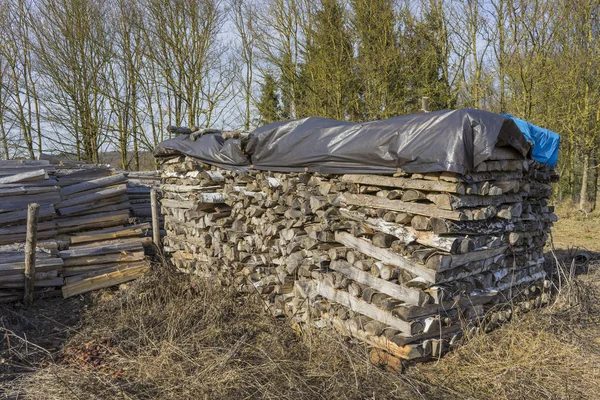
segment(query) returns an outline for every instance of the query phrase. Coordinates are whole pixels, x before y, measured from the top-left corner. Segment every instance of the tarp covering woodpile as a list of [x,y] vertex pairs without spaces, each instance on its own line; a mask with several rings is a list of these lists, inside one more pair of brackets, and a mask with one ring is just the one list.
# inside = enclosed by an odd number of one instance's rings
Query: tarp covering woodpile
[[427,172],[444,171],[464,173],[491,157],[495,146],[509,146],[524,157],[531,147],[513,120],[508,117],[480,110],[460,109],[452,111],[444,111],[395,117],[390,119],[359,124],[313,117],[299,120],[273,123],[254,130],[247,139],[224,140],[219,134],[207,134],[193,141],[193,135],[182,135],[160,143],[155,152],[158,157],[180,154],[186,155],[223,168],[240,170],[250,166],[255,169],[288,172],[355,173],[395,173],[399,168],[407,172]]
[[[262,127],[245,138],[226,139],[214,133],[191,140],[186,134],[176,139],[194,146],[207,137],[230,151],[240,143],[246,147],[237,154],[247,154],[247,163],[223,168],[223,157],[213,164],[206,156],[195,158],[163,142],[156,154],[162,154],[162,207],[167,235],[164,240],[164,250],[177,268],[216,279],[249,293],[259,293],[273,313],[300,323],[332,326],[344,333],[405,360],[421,360],[438,356],[461,341],[464,334],[482,327],[489,330],[515,314],[545,304],[549,298],[543,251],[555,215],[548,203],[557,174],[552,168],[531,158],[528,143],[515,133],[513,123],[500,116],[484,118],[489,113],[458,110],[457,114],[439,113],[434,122],[445,115],[461,127],[449,124],[445,130],[452,139],[428,139],[425,127],[419,134],[432,152],[418,151],[413,159],[407,149],[402,159],[393,158],[385,141],[378,143],[364,129],[362,138],[364,153],[356,152],[349,171],[340,170],[333,152],[324,170],[313,164],[298,172],[301,163],[297,157],[288,168],[285,156],[275,165],[275,155],[292,154],[296,150],[283,148],[283,143],[302,145],[293,128],[289,142],[282,133],[287,123]],[[265,150],[255,147],[262,134],[274,139]],[[383,147],[389,150],[377,154],[367,153]],[[308,143],[316,141],[316,133],[309,133]],[[323,143],[321,148],[334,148],[333,144]],[[445,147],[453,154],[443,155]],[[441,124],[434,132],[443,132]]]

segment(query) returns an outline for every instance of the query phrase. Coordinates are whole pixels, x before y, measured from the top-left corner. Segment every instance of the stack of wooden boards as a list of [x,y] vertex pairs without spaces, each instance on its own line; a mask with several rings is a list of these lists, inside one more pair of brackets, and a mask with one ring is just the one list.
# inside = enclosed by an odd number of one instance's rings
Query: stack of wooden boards
[[[147,223],[152,224],[151,196],[151,189],[157,189],[157,194],[160,194],[159,188],[160,184],[160,171],[121,171],[127,178],[127,193],[130,204],[131,216],[136,224]],[[159,216],[159,226],[161,230],[161,236],[165,235],[163,228],[163,221],[161,216]],[[152,237],[152,228],[150,228],[146,235]]]
[[[0,245],[0,303],[4,302],[19,301],[23,299],[23,290],[25,283],[25,278],[24,274],[25,266],[25,242],[6,245]],[[38,241],[35,256],[36,269],[35,278],[35,296],[37,297],[57,295],[61,292],[55,287],[61,287],[63,283],[61,275],[64,264],[58,253],[58,242],[53,239]]]
[[131,206],[132,213],[133,217],[137,218],[140,222],[151,222],[151,204],[150,193],[153,188],[159,189],[160,181],[160,171],[123,171],[123,174],[127,176],[127,192]]
[[[0,161],[0,173],[6,174],[0,178],[0,219],[3,223],[0,229],[0,244],[17,244],[11,251],[1,252],[0,290],[10,289],[10,299],[14,298],[23,286],[12,282],[24,279],[22,275],[24,256],[22,244],[25,240],[27,205],[34,202],[41,204],[38,226],[38,255],[39,263],[36,267],[36,287],[60,287],[65,297],[124,282],[140,276],[149,268],[144,256],[144,246],[152,243],[147,233],[150,223],[130,225],[130,204],[127,192],[127,177],[106,166],[87,164],[52,165],[48,160],[24,160],[20,161]],[[7,278],[10,271],[13,278]]]
[[218,169],[184,156],[164,160],[162,176],[162,208],[167,234],[163,246],[175,266],[182,270],[217,279],[223,284],[233,284],[241,291],[261,294],[274,315],[285,315],[300,323],[326,324],[404,360],[422,360],[440,355],[461,340],[464,333],[482,326],[489,329],[511,318],[512,313],[531,309],[547,302],[549,281],[545,280],[543,249],[555,216],[548,202],[552,189],[551,182],[558,178],[554,170],[533,160],[525,160],[507,148],[497,148],[492,157],[465,176],[451,173],[376,175],[323,175],[308,173],[281,173],[251,170],[241,173]]

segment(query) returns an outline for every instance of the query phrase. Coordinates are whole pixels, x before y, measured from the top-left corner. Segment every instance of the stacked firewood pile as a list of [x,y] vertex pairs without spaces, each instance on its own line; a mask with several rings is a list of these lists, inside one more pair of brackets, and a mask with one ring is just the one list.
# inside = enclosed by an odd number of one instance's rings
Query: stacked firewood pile
[[7,289],[5,300],[15,298],[23,290],[24,246],[28,203],[39,203],[40,207],[37,229],[36,277],[35,286],[41,291],[49,292],[61,287],[65,297],[121,283],[141,276],[148,268],[144,255],[144,245],[149,245],[152,240],[146,234],[150,227],[149,223],[130,225],[130,203],[127,193],[127,177],[106,166],[79,163],[51,164],[46,160],[34,161],[0,161],[0,172],[7,172],[0,180],[0,219],[3,223],[0,233],[0,244],[7,244],[7,251],[0,250],[0,289]]
[[548,202],[557,173],[546,165],[527,159],[507,148],[496,148],[493,156],[466,175],[450,173],[375,175],[322,175],[315,173],[284,173],[261,171],[234,172],[216,168],[182,155],[164,160],[162,176],[162,207],[167,235],[163,248],[177,268],[233,285],[243,292],[260,294],[274,315],[286,316],[299,323],[327,325],[405,360],[420,360],[438,356],[462,340],[463,335],[479,328],[490,329],[511,318],[512,313],[529,310],[547,302],[549,281],[545,280],[543,249],[555,216]]

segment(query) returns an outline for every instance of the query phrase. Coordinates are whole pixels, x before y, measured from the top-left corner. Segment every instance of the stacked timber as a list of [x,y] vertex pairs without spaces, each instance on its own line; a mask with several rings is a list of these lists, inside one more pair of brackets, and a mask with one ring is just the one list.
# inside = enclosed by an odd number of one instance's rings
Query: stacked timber
[[137,219],[137,222],[151,222],[152,213],[151,212],[151,204],[150,193],[152,189],[158,189],[160,182],[160,171],[129,171],[123,173],[128,177],[127,192],[131,206],[132,216]]
[[55,214],[54,204],[60,201],[59,188],[56,180],[53,176],[55,169],[48,161],[40,160],[1,160],[0,165],[0,245],[8,244],[25,241],[27,209],[29,203],[36,203],[40,204],[38,231],[38,240],[53,238],[57,233],[52,221]]
[[[134,224],[152,223],[151,192],[155,188],[159,194],[158,190],[160,185],[160,171],[128,171],[123,173],[128,177],[127,188],[127,194],[129,199],[131,215]],[[161,236],[165,235],[163,228],[164,222],[161,215],[159,217],[159,226],[161,230]],[[153,234],[151,226],[146,232],[146,236],[152,237]]]
[[[4,302],[17,301],[22,300],[25,283],[25,243],[16,243],[18,244],[4,245],[0,246],[0,303]],[[63,267],[63,260],[59,257],[58,250],[58,243],[54,240],[37,241],[35,256],[36,269],[35,278],[35,296],[37,297],[57,295],[55,287],[59,287],[63,284],[61,275]]]
[[18,294],[23,288],[24,253],[22,249],[25,241],[27,209],[29,203],[40,203],[40,209],[37,230],[38,250],[36,254],[36,290],[50,292],[55,288],[62,288],[64,297],[116,284],[139,277],[149,268],[144,256],[144,246],[149,245],[151,241],[147,234],[150,223],[130,224],[130,204],[127,192],[127,177],[106,166],[79,162],[61,163],[51,160],[19,160],[15,161],[0,161],[0,246],[7,246],[0,253],[0,301],[10,301],[23,296]]
[[59,253],[64,262],[63,276],[65,280],[62,290],[64,298],[66,297],[117,284],[139,277],[147,270],[148,266],[144,258],[144,246],[151,245],[151,238],[144,235],[150,227],[149,223],[129,225],[130,209],[131,205],[128,196],[127,177],[107,167],[95,167],[62,171],[57,178],[59,184],[61,201],[56,204],[57,216],[55,220],[60,238],[67,242],[66,248]]
[[491,158],[466,175],[447,173],[376,175],[322,175],[315,173],[283,173],[251,170],[236,172],[216,168],[187,157],[175,157],[164,161],[162,172],[162,207],[167,235],[164,241],[164,249],[175,266],[181,270],[205,276],[248,293],[260,294],[274,315],[289,317],[297,322],[332,326],[344,333],[405,360],[422,360],[437,356],[459,343],[465,333],[481,328],[490,329],[511,318],[513,313],[528,310],[548,302],[548,282],[545,278],[543,248],[556,217],[548,203],[552,190],[551,182],[558,178],[554,170],[505,148],[497,148]]
[[128,224],[130,203],[127,194],[127,178],[122,174],[113,174],[109,168],[78,170],[60,174],[57,178],[60,188],[60,202],[56,203],[57,216],[55,220],[59,234],[63,234]]

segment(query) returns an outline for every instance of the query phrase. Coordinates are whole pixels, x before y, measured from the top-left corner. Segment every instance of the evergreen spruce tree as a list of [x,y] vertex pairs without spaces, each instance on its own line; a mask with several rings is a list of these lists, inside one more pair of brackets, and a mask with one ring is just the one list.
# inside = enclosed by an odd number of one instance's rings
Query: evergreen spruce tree
[[403,29],[400,39],[400,44],[404,62],[403,69],[406,77],[405,88],[405,101],[406,107],[405,112],[410,113],[418,112],[421,106],[421,97],[425,96],[430,97],[429,110],[437,110],[453,108],[456,103],[456,97],[451,89],[448,76],[449,55],[448,50],[448,33],[445,26],[443,13],[440,2],[436,0],[431,0],[428,8],[424,8],[423,13],[420,19],[406,10],[402,13],[402,23]]
[[269,73],[265,73],[264,81],[261,86],[261,93],[259,102],[257,106],[260,117],[260,121],[261,125],[281,120],[281,110],[279,102],[279,96],[277,92],[278,87],[275,78]]
[[353,86],[353,50],[352,41],[346,23],[345,10],[338,0],[321,0],[319,9],[312,15],[313,23],[307,34],[306,45],[305,62],[300,67],[299,80],[302,84],[298,102],[297,115],[300,118],[312,115],[343,120],[348,118],[352,103],[355,99]]
[[352,25],[357,41],[357,55],[355,60],[358,92],[358,97],[356,113],[353,118],[360,121],[377,120],[397,115],[401,109],[398,105],[403,103],[402,84],[402,76],[400,68],[400,55],[397,43],[397,34],[395,30],[396,17],[391,0],[352,0],[351,5],[353,10]]

